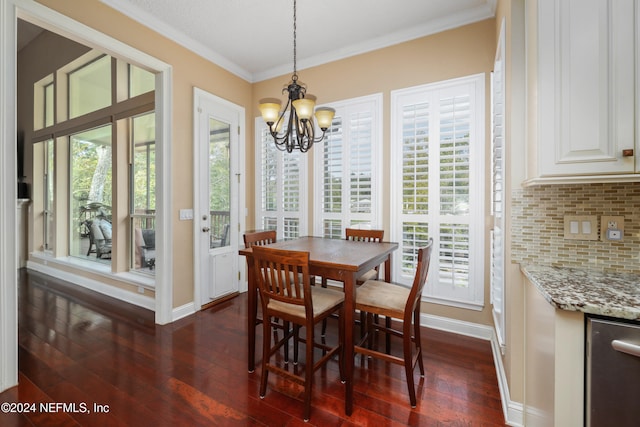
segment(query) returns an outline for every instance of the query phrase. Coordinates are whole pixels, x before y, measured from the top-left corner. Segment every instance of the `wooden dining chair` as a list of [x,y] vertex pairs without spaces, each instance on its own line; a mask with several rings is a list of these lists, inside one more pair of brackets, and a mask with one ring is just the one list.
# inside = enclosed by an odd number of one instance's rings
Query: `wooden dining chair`
[[[304,420],[308,421],[310,416],[313,375],[316,370],[327,363],[334,355],[339,354],[340,378],[344,378],[342,347],[344,328],[340,325],[338,344],[332,347],[322,343],[316,343],[314,337],[314,326],[334,312],[339,312],[341,319],[344,309],[344,292],[312,286],[309,273],[309,252],[291,251],[259,246],[253,248],[253,254],[255,273],[260,292],[264,319],[263,324],[263,342],[262,375],[260,387],[260,399],[265,397],[269,372],[274,373],[304,386]],[[299,375],[294,371],[277,364],[274,356],[282,346],[288,346],[288,342],[291,337],[305,343],[305,358],[304,375]],[[288,331],[283,338],[272,345],[271,338],[272,322],[267,320],[271,318],[279,318],[296,325],[292,331]],[[318,361],[314,360],[314,348],[323,349],[323,354]],[[298,338],[298,330],[301,326],[306,329],[305,339]]]
[[[262,246],[276,242],[277,230],[264,230],[262,231],[258,231],[245,233],[243,236],[244,243],[246,248],[257,246]],[[286,323],[282,324],[276,319],[273,326],[274,339],[277,339],[277,333],[278,329],[288,330],[290,326]],[[255,327],[262,324],[263,320],[260,316],[256,315]],[[254,267],[252,261],[248,256],[247,259],[247,269],[253,269]],[[288,346],[285,350],[285,360],[288,361]],[[255,292],[259,295],[259,288],[256,286]]]
[[[383,241],[384,237],[384,230],[370,229],[363,229],[345,228],[346,241],[347,240],[378,243]],[[356,278],[356,286],[362,285],[364,283],[368,280],[377,279],[379,278],[379,265]],[[324,320],[322,327],[322,336],[326,335],[327,322]],[[323,277],[321,283],[322,287],[327,287],[327,283],[326,278]]]
[[[413,372],[417,363],[422,377],[424,377],[424,370],[420,332],[420,309],[422,292],[427,279],[433,243],[431,238],[425,247],[419,249],[416,273],[411,288],[378,280],[370,280],[366,282],[356,290],[356,309],[366,312],[366,333],[355,347],[355,352],[404,366],[409,393],[410,407],[416,407],[416,392],[414,384]],[[393,336],[401,337],[403,342],[403,357],[399,357],[372,349],[373,333],[376,331],[381,331]],[[377,322],[374,315],[402,320],[402,328],[397,330]]]
[[[245,247],[248,248],[256,246],[263,246],[269,244],[275,243],[277,234],[276,230],[267,230],[265,231],[260,231],[245,233],[243,237],[244,241]],[[262,323],[262,319],[256,316],[256,326]],[[251,261],[249,257],[247,257],[248,268],[252,268],[255,266],[250,265]],[[256,292],[260,293],[259,291],[256,287]]]
[[[378,243],[382,242],[384,238],[384,230],[369,230],[363,229],[345,228],[346,239],[349,240],[367,242]],[[360,285],[364,283],[368,280],[377,279],[379,278],[379,265],[356,279],[356,284]]]

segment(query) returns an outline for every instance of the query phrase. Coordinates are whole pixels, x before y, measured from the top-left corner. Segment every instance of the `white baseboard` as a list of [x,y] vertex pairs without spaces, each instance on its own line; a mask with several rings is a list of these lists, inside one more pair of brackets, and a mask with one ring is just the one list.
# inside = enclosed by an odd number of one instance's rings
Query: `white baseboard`
[[497,337],[492,327],[433,315],[421,314],[421,326],[486,340],[490,341],[494,360],[505,421],[507,425],[517,427],[523,426],[523,404],[510,400],[510,394],[502,360],[501,352]]
[[155,299],[143,295],[139,295],[119,288],[108,285],[102,282],[61,270],[39,263],[28,261],[27,268],[74,284],[137,306],[148,309],[155,312]]
[[195,303],[191,302],[183,305],[179,307],[173,309],[172,314],[172,322],[188,316],[195,313],[196,311],[195,307]]

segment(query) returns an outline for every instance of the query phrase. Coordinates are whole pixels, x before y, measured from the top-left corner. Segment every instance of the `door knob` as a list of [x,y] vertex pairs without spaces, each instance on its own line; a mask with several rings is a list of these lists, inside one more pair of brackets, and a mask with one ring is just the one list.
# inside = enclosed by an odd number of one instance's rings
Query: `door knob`
[[203,227],[202,229],[203,233],[204,231],[205,233],[210,231],[210,228],[208,227]]
[[634,150],[632,149],[624,149],[622,152],[623,157],[630,157],[634,156]]

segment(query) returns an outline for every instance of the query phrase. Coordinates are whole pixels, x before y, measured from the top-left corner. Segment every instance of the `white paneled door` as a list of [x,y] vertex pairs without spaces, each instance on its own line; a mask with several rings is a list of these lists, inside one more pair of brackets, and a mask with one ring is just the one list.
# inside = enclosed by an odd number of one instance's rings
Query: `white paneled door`
[[200,96],[197,96],[198,132],[195,161],[198,165],[196,174],[198,199],[194,215],[194,222],[197,244],[199,271],[196,283],[201,306],[222,297],[238,292],[240,283],[238,245],[240,224],[239,215],[239,193],[240,174],[239,163],[240,153],[239,130],[241,114],[237,107],[213,96],[199,92]]

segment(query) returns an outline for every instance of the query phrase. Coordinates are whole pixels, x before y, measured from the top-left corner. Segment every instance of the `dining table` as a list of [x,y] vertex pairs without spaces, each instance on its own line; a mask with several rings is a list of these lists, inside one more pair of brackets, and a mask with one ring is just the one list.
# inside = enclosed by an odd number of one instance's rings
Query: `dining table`
[[[344,305],[344,334],[343,341],[345,364],[345,414],[351,415],[353,407],[354,340],[354,328],[356,278],[384,262],[384,281],[391,281],[392,254],[398,247],[398,243],[388,242],[375,242],[377,243],[318,237],[302,237],[296,239],[277,242],[266,246],[285,250],[309,252],[309,271],[311,275],[333,280],[342,283],[342,288],[345,294]],[[239,249],[239,254],[246,257],[248,268],[248,370],[253,373],[255,367],[256,334],[258,301],[258,292],[253,265],[252,248]]]

